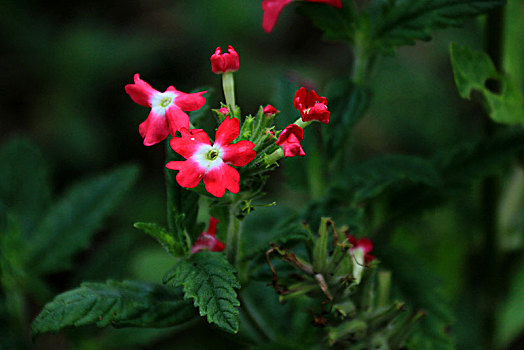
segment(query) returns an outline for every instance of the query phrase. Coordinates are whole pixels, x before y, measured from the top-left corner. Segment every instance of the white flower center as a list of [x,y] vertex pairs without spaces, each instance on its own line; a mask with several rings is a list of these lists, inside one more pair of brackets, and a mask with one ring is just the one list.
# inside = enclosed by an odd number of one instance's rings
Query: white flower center
[[200,146],[200,148],[194,153],[192,157],[201,167],[206,169],[206,172],[213,168],[214,168],[223,164],[222,155],[223,157],[223,150],[217,145],[212,146],[204,144]]
[[173,92],[165,92],[163,93],[157,93],[152,97],[151,104],[153,111],[155,114],[164,116],[166,112],[166,111],[173,103],[177,95]]

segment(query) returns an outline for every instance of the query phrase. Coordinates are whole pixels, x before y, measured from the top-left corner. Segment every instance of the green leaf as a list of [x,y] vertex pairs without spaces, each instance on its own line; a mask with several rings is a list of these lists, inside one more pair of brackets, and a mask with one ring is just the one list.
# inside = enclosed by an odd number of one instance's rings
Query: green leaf
[[82,283],[80,287],[61,294],[45,306],[41,313],[37,316],[32,325],[32,337],[47,332],[54,332],[69,326],[97,325],[99,327],[104,327],[111,324],[116,327],[168,327],[178,325],[188,321],[194,316],[194,310],[190,304],[183,299],[181,290],[153,283],[133,281],[109,281],[105,283],[92,283],[88,282]]
[[314,25],[324,32],[324,38],[327,40],[342,40],[352,42],[354,39],[354,35],[356,15],[357,15],[352,1],[343,0],[343,8],[337,8],[323,4],[311,2],[300,4],[297,10],[300,14],[307,16],[313,21]]
[[241,287],[235,274],[236,270],[225,258],[223,254],[210,252],[199,252],[184,260],[180,260],[164,277],[164,282],[176,287],[181,286],[183,287],[185,298],[190,298],[194,300],[194,305],[199,308],[201,317],[207,315],[208,322],[214,323],[222,329],[231,333],[237,333],[239,328],[239,312],[237,308],[240,304],[234,289]]
[[37,147],[28,139],[21,137],[15,137],[10,140],[4,145],[0,151],[0,200],[10,213],[17,216],[21,225],[22,231],[27,238],[34,233],[35,226],[50,203],[51,195],[50,183],[48,173],[47,165]]
[[492,9],[505,4],[505,0],[391,0],[386,2],[382,2],[374,20],[371,33],[372,48],[386,54],[393,54],[396,47],[404,45],[413,45],[417,39],[427,41],[431,39],[431,31],[448,27],[460,26],[465,18],[472,17],[485,13]]
[[124,166],[105,174],[79,183],[71,187],[63,197],[50,208],[40,225],[34,239],[28,242],[29,246],[29,256],[34,270],[40,273],[48,273],[67,268],[71,265],[71,259],[74,254],[87,246],[91,237],[100,227],[103,220],[115,207],[122,195],[133,185],[139,171],[136,166]]
[[[519,123],[524,124],[524,96],[514,81],[508,76],[499,74],[488,55],[483,52],[474,50],[451,42],[450,49],[450,53],[455,82],[461,97],[470,99],[472,90],[480,92],[484,98],[487,106],[487,110],[491,118],[497,122],[510,124]],[[493,92],[486,86],[486,82],[490,79],[498,80],[501,86],[500,93]]]
[[524,330],[524,259],[521,258],[514,266],[514,272],[506,298],[501,304],[497,313],[496,337],[500,346],[503,347],[509,346],[510,343],[521,335]]
[[[352,170],[352,174],[349,180],[350,191],[353,191],[353,197],[354,201],[359,202],[374,198],[378,196],[391,186],[406,183],[424,184],[430,186],[441,186],[441,181],[440,176],[430,162],[419,157],[400,155],[386,155],[371,159],[359,165]],[[343,196],[348,190],[339,193]]]
[[156,239],[164,248],[167,252],[176,257],[181,255],[184,253],[184,249],[180,244],[180,242],[175,241],[172,235],[169,234],[166,229],[155,223],[148,223],[138,222],[134,224],[135,228],[139,229]]

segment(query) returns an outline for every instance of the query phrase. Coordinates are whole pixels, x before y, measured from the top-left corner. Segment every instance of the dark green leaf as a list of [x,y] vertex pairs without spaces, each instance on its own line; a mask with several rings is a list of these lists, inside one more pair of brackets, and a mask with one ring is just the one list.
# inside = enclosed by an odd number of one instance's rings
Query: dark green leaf
[[[509,76],[505,76],[498,73],[494,65],[488,55],[484,52],[473,50],[467,47],[452,43],[450,46],[450,52],[455,81],[461,97],[470,99],[471,91],[474,90],[480,92],[484,97],[490,117],[497,122],[510,124],[519,123],[524,125],[524,97],[515,82],[511,80]],[[500,93],[492,92],[486,85],[487,79],[492,79],[499,80],[501,87]]]
[[32,333],[33,337],[46,332],[54,332],[69,326],[79,326],[95,324],[99,327],[104,327],[110,324],[116,327],[168,327],[178,325],[188,321],[194,316],[194,310],[190,304],[184,300],[182,291],[158,284],[144,282],[130,281],[110,281],[103,283],[95,283],[85,282],[79,288],[68,291],[57,296],[52,302],[48,303],[34,321],[32,325]]
[[501,303],[499,312],[496,314],[499,315],[497,322],[497,333],[498,343],[502,346],[506,347],[514,340],[518,338],[522,333],[524,329],[524,259],[522,259],[515,264],[514,271],[506,299]]
[[91,237],[100,227],[102,221],[116,205],[122,196],[132,185],[138,173],[137,166],[125,166],[95,178],[81,182],[71,187],[64,196],[51,207],[38,228],[37,234],[34,239],[29,242],[29,255],[33,264],[33,269],[41,273],[53,272],[70,266],[72,256],[80,250],[86,247]]
[[208,322],[214,323],[219,327],[229,332],[234,333],[238,332],[239,324],[239,312],[237,308],[240,304],[237,298],[235,288],[241,288],[235,273],[235,269],[225,258],[221,253],[206,252],[195,253],[185,260],[181,260],[164,276],[164,282],[176,287],[181,286],[183,287],[185,298],[190,298],[194,300],[194,305],[199,308],[201,317],[207,315]]
[[354,30],[356,13],[354,7],[353,1],[343,0],[343,8],[337,8],[323,4],[311,2],[299,4],[298,12],[309,17],[313,21],[314,25],[324,32],[324,38],[328,40],[343,40],[352,42],[354,39]]
[[20,137],[15,137],[5,144],[0,151],[0,200],[10,213],[17,216],[21,224],[23,235],[28,236],[34,233],[35,226],[49,204],[50,203],[51,195],[47,165],[38,149],[30,140]]
[[172,235],[169,234],[166,229],[155,223],[148,223],[138,222],[134,224],[135,228],[139,229],[156,239],[164,248],[167,252],[176,257],[183,254],[184,250],[180,243],[175,240]]
[[460,26],[465,18],[472,17],[485,13],[492,9],[505,4],[504,0],[393,0],[382,3],[373,23],[371,37],[373,48],[387,54],[393,54],[396,47],[404,45],[413,45],[417,39],[427,41],[431,39],[431,31],[448,27]]

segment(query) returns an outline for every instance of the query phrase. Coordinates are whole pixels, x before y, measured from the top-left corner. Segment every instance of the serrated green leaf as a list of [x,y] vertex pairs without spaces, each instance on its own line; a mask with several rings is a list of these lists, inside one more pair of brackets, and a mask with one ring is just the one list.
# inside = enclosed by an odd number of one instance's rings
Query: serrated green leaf
[[175,240],[172,235],[169,234],[166,229],[155,223],[148,223],[138,222],[134,224],[135,228],[139,229],[156,239],[164,248],[167,252],[176,257],[183,254],[184,250],[180,243]]
[[93,324],[102,327],[110,325],[117,327],[168,327],[182,324],[193,318],[195,314],[191,304],[184,300],[182,291],[158,284],[145,282],[131,281],[109,281],[105,283],[92,283],[88,282],[82,283],[80,287],[61,294],[45,306],[41,313],[37,316],[32,325],[32,336],[34,337],[42,333],[54,332],[71,325],[76,327]]
[[[497,122],[510,124],[519,123],[524,125],[524,96],[515,83],[509,76],[499,74],[488,55],[483,52],[474,50],[451,42],[450,49],[450,53],[455,82],[461,97],[469,99],[473,90],[480,92],[483,96],[486,102],[488,112],[491,118]],[[485,86],[488,79],[494,79],[499,81],[501,85],[500,93],[493,92]]]
[[336,8],[325,4],[310,2],[300,4],[297,10],[300,14],[307,16],[313,21],[314,25],[324,32],[324,38],[327,40],[342,40],[352,42],[354,39],[354,33],[356,17],[353,1],[343,0],[343,4],[342,8]]
[[231,333],[237,333],[239,328],[239,312],[237,307],[240,305],[235,288],[241,287],[235,274],[236,270],[225,258],[223,254],[210,252],[205,251],[194,254],[184,260],[179,261],[164,277],[164,283],[172,285],[176,287],[181,286],[183,287],[185,298],[190,298],[194,300],[194,305],[199,308],[200,316],[207,316],[208,323],[214,323],[222,329]]
[[497,7],[505,4],[505,0],[393,0],[381,3],[373,22],[371,34],[372,46],[374,50],[378,50],[386,54],[393,54],[396,47],[404,45],[413,45],[417,39],[427,41],[431,39],[431,31],[438,29],[460,26],[465,18],[477,16]]
[[[353,191],[353,197],[354,201],[359,202],[376,197],[386,190],[388,187],[404,183],[411,183],[424,184],[430,186],[441,186],[441,179],[431,162],[418,157],[401,155],[386,155],[371,159],[354,168],[349,182],[349,191]],[[343,196],[348,190],[340,192]]]
[[48,173],[47,165],[36,145],[26,138],[20,137],[15,137],[7,142],[0,151],[0,201],[7,210],[13,215],[17,216],[21,225],[23,234],[27,237],[34,233],[35,226],[50,203],[51,195],[50,183]]
[[103,175],[79,183],[71,187],[62,198],[51,207],[40,224],[34,239],[28,242],[29,246],[29,255],[34,271],[41,273],[48,273],[67,268],[71,265],[71,259],[74,254],[87,246],[90,238],[100,227],[102,221],[116,205],[122,196],[132,185],[138,173],[137,166],[124,166]]

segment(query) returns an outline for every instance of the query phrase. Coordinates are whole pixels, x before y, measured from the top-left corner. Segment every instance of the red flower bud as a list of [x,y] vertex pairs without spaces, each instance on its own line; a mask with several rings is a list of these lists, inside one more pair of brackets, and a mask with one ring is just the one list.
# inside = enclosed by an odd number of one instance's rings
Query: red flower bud
[[305,87],[301,87],[296,93],[295,95],[293,104],[296,109],[300,112],[302,120],[305,122],[313,120],[316,120],[326,124],[329,123],[330,113],[327,109],[328,102],[326,97],[319,97],[317,93],[313,90],[307,91]]
[[372,241],[368,238],[365,237],[358,240],[352,235],[347,235],[349,243],[353,245],[350,249],[351,254],[354,250],[361,249],[364,255],[364,261],[365,263],[370,262],[376,258],[368,253],[373,249],[373,245]]
[[273,106],[268,104],[268,105],[264,107],[263,112],[266,115],[272,115],[278,113],[278,110],[274,107]]
[[218,113],[223,114],[225,116],[227,116],[229,113],[229,109],[226,107],[221,107],[218,111]]
[[234,72],[238,71],[239,67],[239,55],[230,44],[227,53],[222,53],[220,47],[217,47],[214,54],[210,57],[212,71],[216,74],[220,74],[228,72]]
[[210,217],[209,224],[207,232],[202,232],[199,236],[196,241],[193,245],[191,249],[191,253],[193,254],[202,250],[207,250],[215,252],[223,251],[225,247],[224,244],[217,239],[215,233],[217,223],[218,225],[218,221],[215,217]]
[[285,128],[279,136],[275,144],[283,148],[285,157],[301,156],[305,156],[305,153],[302,148],[300,143],[304,137],[304,133],[303,129],[299,126],[295,124],[291,124]]

